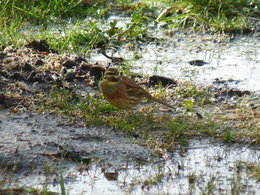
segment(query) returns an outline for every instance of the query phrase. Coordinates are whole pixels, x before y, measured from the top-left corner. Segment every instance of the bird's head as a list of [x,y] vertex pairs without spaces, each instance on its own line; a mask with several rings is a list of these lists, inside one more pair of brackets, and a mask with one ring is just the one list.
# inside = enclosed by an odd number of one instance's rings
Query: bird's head
[[116,68],[108,68],[105,72],[103,79],[106,80],[110,81],[111,82],[118,82],[120,79],[120,74]]

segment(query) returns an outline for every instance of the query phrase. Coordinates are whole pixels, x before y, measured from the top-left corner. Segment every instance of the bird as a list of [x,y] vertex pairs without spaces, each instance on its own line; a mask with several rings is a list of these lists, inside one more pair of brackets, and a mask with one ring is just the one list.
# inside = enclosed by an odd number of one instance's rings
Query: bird
[[146,100],[151,100],[159,103],[165,106],[172,108],[174,108],[173,106],[157,98],[152,96],[152,95],[137,84],[131,79],[125,76],[121,75],[117,69],[115,68],[108,68],[105,72],[103,77],[104,78],[99,81],[98,85],[100,90],[103,94],[105,98],[110,104],[118,109],[131,109],[139,104],[141,101]]

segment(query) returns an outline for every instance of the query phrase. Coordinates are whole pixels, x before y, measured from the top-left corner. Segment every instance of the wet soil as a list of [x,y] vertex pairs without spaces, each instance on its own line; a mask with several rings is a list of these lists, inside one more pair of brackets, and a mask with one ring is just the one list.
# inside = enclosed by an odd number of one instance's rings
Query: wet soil
[[[142,146],[139,140],[135,138],[119,135],[114,131],[105,127],[87,127],[80,122],[76,123],[71,122],[67,119],[52,113],[43,113],[38,111],[39,103],[39,99],[35,98],[42,92],[48,92],[53,84],[62,85],[63,81],[69,82],[69,86],[88,87],[96,91],[97,87],[97,83],[105,69],[104,67],[89,63],[87,59],[73,55],[60,55],[49,49],[45,41],[31,43],[22,48],[16,49],[9,47],[0,52],[0,172],[1,173],[0,182],[6,179],[5,173],[14,173],[15,177],[22,178],[29,175],[42,176],[46,174],[46,164],[51,161],[54,166],[79,167],[88,165],[94,163],[104,168],[113,167],[125,167],[127,163],[132,164],[137,162],[142,163],[150,162],[155,156],[154,152],[147,148]],[[178,85],[178,81],[156,75],[150,77],[148,84],[153,85],[161,83],[165,86],[174,86]],[[225,89],[218,92],[215,96],[233,96],[250,94],[250,91],[235,91],[231,89]],[[116,175],[108,172],[107,176],[115,177]]]
[[0,165],[2,170],[6,169],[18,174],[22,173],[31,174],[42,173],[47,159],[60,164],[61,159],[73,164],[76,162],[86,164],[90,164],[93,160],[98,163],[111,166],[119,166],[123,162],[139,159],[148,160],[152,155],[152,151],[137,144],[130,138],[118,135],[110,129],[103,127],[87,127],[83,124],[75,123],[71,123],[66,119],[51,113],[46,113],[38,112],[39,98],[37,101],[35,96],[42,92],[48,92],[53,84],[58,84],[62,85],[63,80],[69,82],[71,86],[79,85],[83,87],[88,86],[95,89],[97,82],[104,71],[104,67],[99,66],[87,63],[86,59],[75,56],[58,55],[49,49],[45,41],[35,41],[19,49],[7,48],[0,54],[0,125]]
[[75,124],[68,122],[66,118],[59,117],[54,114],[42,114],[29,112],[25,112],[18,114],[8,113],[8,110],[0,110],[1,122],[0,133],[1,141],[0,146],[1,150],[0,155],[0,162],[1,168],[6,168],[18,173],[41,173],[46,163],[46,159],[59,163],[63,160],[73,163],[77,163],[90,164],[93,160],[104,166],[106,165],[113,166],[119,166],[123,163],[139,159],[147,160],[151,157],[152,153],[149,149],[145,148],[133,143],[131,139],[117,135],[116,133],[107,128],[101,127],[86,127],[81,124]]

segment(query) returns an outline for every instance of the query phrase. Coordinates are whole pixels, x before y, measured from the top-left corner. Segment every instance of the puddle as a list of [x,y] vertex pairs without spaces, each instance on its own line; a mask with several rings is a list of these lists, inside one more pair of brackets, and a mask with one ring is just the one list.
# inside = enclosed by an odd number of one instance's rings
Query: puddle
[[[260,148],[251,149],[246,146],[214,143],[207,139],[198,140],[199,139],[190,140],[189,148],[182,150],[175,150],[169,160],[142,165],[136,165],[130,164],[116,168],[112,167],[106,169],[94,166],[87,170],[79,172],[75,167],[68,170],[64,173],[65,178],[70,181],[65,183],[66,190],[71,194],[161,194],[200,194],[211,191],[214,194],[231,194],[232,191],[237,190],[242,193],[251,194],[256,194],[260,189],[259,181],[247,174],[245,169],[239,168],[239,162],[256,163],[259,167],[260,159]],[[52,191],[60,192],[59,183],[51,184],[47,187]],[[23,184],[28,185],[29,180],[23,179]],[[44,177],[33,181],[38,181],[44,182]],[[43,187],[37,183],[33,183],[41,189]]]
[[[203,34],[189,34],[176,32],[169,36],[165,33],[163,29],[150,30],[151,35],[155,37],[165,39],[156,43],[151,43],[138,46],[135,51],[126,48],[122,48],[115,53],[114,56],[124,57],[122,58],[129,60],[134,72],[144,74],[165,76],[170,78],[183,80],[184,79],[199,83],[206,85],[210,85],[217,79],[224,81],[224,87],[227,85],[233,88],[237,88],[241,90],[260,91],[260,39],[251,35],[247,36],[238,36],[230,41],[222,39],[224,38]],[[118,21],[117,26],[125,27],[125,24],[130,22],[128,18],[112,16],[107,20],[110,22],[115,20]],[[192,60],[202,60],[209,63],[203,66],[191,66],[188,62]],[[92,62],[101,61],[107,62],[110,60],[101,55],[96,54],[92,56]],[[138,60],[133,60],[136,53],[142,57]]]
[[[229,41],[228,38],[224,38],[220,36],[196,33],[169,32],[163,28],[148,28],[150,36],[159,38],[159,41],[140,44],[136,45],[134,49],[128,44],[118,49],[114,48],[112,54],[108,52],[109,56],[121,57],[129,61],[133,68],[132,71],[138,73],[147,75],[157,75],[164,76],[178,80],[188,80],[205,85],[211,85],[216,79],[225,82],[219,82],[220,87],[227,87],[236,88],[241,90],[260,91],[260,42],[259,37],[254,37],[254,35],[243,35],[237,36]],[[117,26],[126,29],[127,25],[131,23],[131,18],[124,15],[117,16],[112,15],[106,20],[94,21],[104,29],[109,29],[109,22],[117,21]],[[86,58],[92,63],[102,64],[106,67],[111,60],[102,55],[100,52],[92,51]],[[191,66],[188,62],[193,60],[202,60],[208,63],[203,66]],[[62,30],[56,30],[62,27],[50,27],[54,33],[66,33]],[[72,21],[69,21],[67,28],[72,29],[76,27],[70,26]],[[86,18],[85,23],[94,19]],[[135,60],[136,55],[142,58]]]
[[[149,69],[151,74],[157,74],[177,79],[187,79],[196,82],[206,84],[212,84],[217,79],[228,81],[235,81],[226,83],[231,87],[236,87],[243,90],[258,91],[260,90],[260,79],[258,75],[260,75],[260,41],[252,37],[238,37],[233,42],[227,43],[215,43],[211,41],[203,41],[204,37],[199,35],[195,38],[183,35],[177,35],[165,45],[155,46],[157,45],[152,45],[143,48],[144,57],[137,62],[138,70],[145,74]],[[193,60],[199,60],[197,59],[210,63],[200,67],[192,66],[187,62]],[[179,41],[175,41],[177,37]]]

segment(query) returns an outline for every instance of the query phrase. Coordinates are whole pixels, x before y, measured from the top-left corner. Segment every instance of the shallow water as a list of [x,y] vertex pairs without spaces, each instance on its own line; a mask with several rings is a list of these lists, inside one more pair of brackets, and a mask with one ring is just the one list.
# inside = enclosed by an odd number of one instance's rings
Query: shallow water
[[[243,90],[260,91],[260,38],[252,35],[246,36],[239,36],[232,38],[216,35],[184,33],[167,31],[163,29],[158,28],[150,31],[150,33],[153,37],[165,39],[162,41],[140,45],[136,47],[134,51],[127,48],[121,48],[118,52],[114,53],[114,56],[119,56],[130,61],[134,72],[149,75],[153,75],[154,74],[182,80],[190,80],[193,82],[209,85],[213,83],[217,78],[224,82],[224,86],[228,85],[229,87],[236,88]],[[112,16],[107,20],[110,22],[115,20],[118,21],[117,25],[121,27],[131,22],[128,17],[120,17]],[[202,60],[208,63],[201,67],[189,65],[190,60]],[[93,61],[110,61],[101,55],[95,55],[91,57]],[[137,54],[142,57],[138,60],[134,60],[134,55]]]
[[[159,46],[151,45],[145,48],[143,58],[137,62],[139,69],[143,72],[150,70],[152,74],[157,74],[179,79],[183,79],[184,78],[196,82],[206,84],[210,84],[217,79],[228,81],[227,84],[231,87],[236,87],[245,90],[260,91],[260,41],[253,37],[237,37],[234,41],[226,43],[213,43],[214,39],[210,39],[208,42],[203,40],[208,36],[192,35],[195,37],[183,35],[178,35],[173,38],[175,39],[169,41],[166,45]],[[208,63],[200,67],[187,64],[192,60],[202,60]],[[180,41],[176,41],[177,38]]]
[[[67,191],[71,194],[159,194],[199,194],[210,190],[215,194],[230,194],[232,190],[238,189],[238,192],[245,194],[257,194],[260,189],[259,181],[246,172],[246,170],[239,168],[239,162],[256,163],[259,167],[260,159],[260,148],[251,149],[247,146],[235,145],[231,145],[213,142],[207,139],[191,139],[188,149],[182,150],[177,150],[173,152],[168,160],[164,160],[154,163],[150,163],[143,165],[135,165],[131,164],[115,168],[111,167],[106,170],[99,167],[94,166],[88,170],[79,172],[73,167],[64,174],[71,178],[69,182],[65,184]],[[59,191],[59,186],[57,183],[56,186],[49,186],[50,190]],[[107,174],[113,175],[108,178]]]

